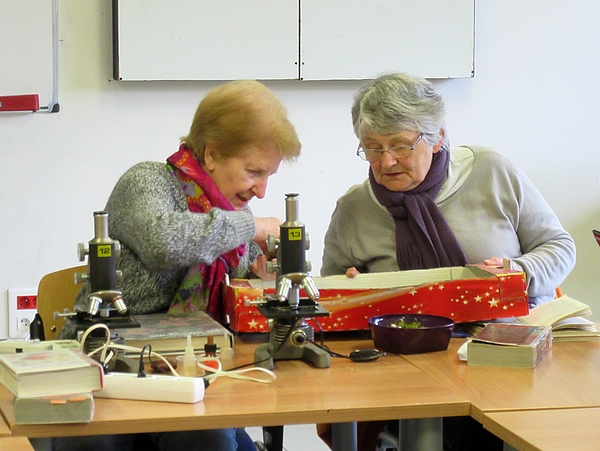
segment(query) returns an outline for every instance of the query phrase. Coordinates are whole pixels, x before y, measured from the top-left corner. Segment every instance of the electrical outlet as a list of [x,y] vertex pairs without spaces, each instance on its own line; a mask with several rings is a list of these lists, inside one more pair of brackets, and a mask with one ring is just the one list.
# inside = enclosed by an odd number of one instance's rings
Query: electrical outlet
[[37,312],[37,290],[33,288],[8,289],[8,323],[9,327],[8,334],[8,338],[13,339],[25,339],[29,337],[29,327]]
[[16,295],[17,310],[37,310],[37,295]]
[[27,318],[23,317],[18,317],[17,320],[17,331],[20,332],[29,332],[29,328],[31,323],[31,320]]

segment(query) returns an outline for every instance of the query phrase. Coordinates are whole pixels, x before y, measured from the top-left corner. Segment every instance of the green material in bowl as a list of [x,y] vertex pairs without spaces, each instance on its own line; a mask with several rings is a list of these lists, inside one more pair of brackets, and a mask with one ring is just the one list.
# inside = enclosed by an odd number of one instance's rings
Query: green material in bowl
[[369,318],[369,325],[374,343],[377,348],[386,352],[403,355],[442,351],[447,349],[454,327],[454,321],[448,318],[439,316],[418,314],[389,314]]

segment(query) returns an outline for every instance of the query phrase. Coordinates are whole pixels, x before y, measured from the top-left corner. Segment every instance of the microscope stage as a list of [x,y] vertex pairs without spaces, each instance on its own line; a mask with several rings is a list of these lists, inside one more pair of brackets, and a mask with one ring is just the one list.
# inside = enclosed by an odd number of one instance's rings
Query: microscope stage
[[258,305],[257,308],[261,314],[268,318],[283,319],[288,318],[311,317],[321,317],[330,315],[329,311],[320,306],[319,304],[308,299],[301,299],[298,308],[292,309],[289,305],[275,301],[270,301],[265,305]]

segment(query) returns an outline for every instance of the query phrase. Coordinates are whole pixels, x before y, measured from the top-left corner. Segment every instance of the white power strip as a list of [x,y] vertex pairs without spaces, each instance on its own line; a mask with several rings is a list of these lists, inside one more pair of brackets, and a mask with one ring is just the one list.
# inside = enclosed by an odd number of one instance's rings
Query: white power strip
[[205,382],[203,378],[164,376],[153,376],[139,377],[133,373],[109,373],[104,376],[104,389],[93,393],[95,397],[137,400],[158,401],[189,403],[195,403],[203,400],[205,389]]

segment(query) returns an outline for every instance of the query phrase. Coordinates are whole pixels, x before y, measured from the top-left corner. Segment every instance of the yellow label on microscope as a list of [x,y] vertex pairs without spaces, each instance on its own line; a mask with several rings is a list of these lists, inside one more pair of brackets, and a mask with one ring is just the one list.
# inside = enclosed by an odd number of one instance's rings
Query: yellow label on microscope
[[288,229],[288,240],[291,241],[297,241],[302,239],[302,229],[300,228],[296,228],[292,229]]
[[99,245],[97,248],[97,257],[111,257],[112,253],[112,246],[110,245]]

